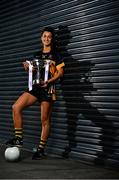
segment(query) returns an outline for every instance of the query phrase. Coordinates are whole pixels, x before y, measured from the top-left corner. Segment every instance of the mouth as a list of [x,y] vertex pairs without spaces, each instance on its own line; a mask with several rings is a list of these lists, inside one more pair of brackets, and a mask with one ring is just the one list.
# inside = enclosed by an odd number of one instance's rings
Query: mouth
[[44,41],[45,44],[49,44],[51,42],[47,41]]

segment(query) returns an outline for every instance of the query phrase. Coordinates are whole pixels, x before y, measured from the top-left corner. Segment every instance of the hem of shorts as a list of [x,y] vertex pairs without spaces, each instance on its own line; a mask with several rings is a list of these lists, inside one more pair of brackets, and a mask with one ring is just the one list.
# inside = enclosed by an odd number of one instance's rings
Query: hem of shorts
[[38,101],[41,102],[45,101],[48,102],[52,102],[50,101],[54,102],[57,100],[49,99],[50,100],[46,99],[48,100],[45,99],[39,100],[34,94],[30,93],[30,91],[28,90],[24,91],[30,94],[36,98],[37,98]]

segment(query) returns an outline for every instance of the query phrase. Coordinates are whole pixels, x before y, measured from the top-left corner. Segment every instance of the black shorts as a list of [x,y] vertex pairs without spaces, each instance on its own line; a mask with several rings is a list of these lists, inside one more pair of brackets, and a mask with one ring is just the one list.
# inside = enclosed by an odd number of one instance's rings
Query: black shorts
[[32,90],[31,91],[27,90],[26,92],[27,92],[34,96],[38,99],[39,102],[46,101],[50,102],[51,100],[52,102],[52,94],[48,94],[48,89],[46,88],[42,88],[38,85],[34,85]]

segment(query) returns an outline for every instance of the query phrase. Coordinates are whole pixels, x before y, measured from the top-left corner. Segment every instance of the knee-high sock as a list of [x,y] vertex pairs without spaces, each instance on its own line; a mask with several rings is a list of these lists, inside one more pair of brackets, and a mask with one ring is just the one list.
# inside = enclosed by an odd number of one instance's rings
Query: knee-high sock
[[15,128],[15,137],[23,138],[23,129],[21,128]]

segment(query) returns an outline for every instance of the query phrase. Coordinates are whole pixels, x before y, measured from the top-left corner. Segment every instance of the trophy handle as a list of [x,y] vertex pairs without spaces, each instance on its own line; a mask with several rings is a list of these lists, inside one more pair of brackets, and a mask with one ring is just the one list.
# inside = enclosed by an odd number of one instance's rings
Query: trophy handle
[[33,84],[32,79],[33,81],[32,76],[32,70],[33,66],[30,61],[26,61],[29,65],[29,73],[28,82],[28,86],[29,90],[32,90],[32,86]]
[[48,79],[49,69],[51,62],[51,60],[45,60],[44,68],[45,67],[44,82],[45,81],[49,80]]

